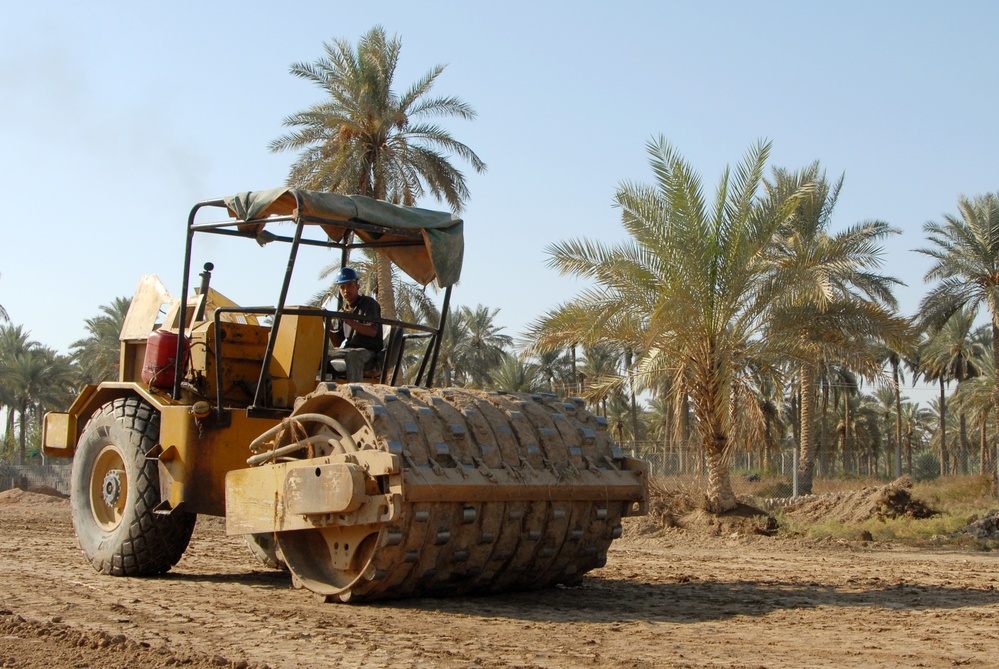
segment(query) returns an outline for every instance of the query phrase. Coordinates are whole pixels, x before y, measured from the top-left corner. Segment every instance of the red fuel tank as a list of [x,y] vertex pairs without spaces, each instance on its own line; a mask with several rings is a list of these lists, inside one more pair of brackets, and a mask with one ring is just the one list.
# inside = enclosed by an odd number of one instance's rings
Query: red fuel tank
[[[141,377],[144,382],[152,386],[163,388],[171,388],[175,382],[177,345],[178,334],[167,330],[160,329],[152,332],[148,338],[143,363]],[[188,343],[184,336],[182,347],[183,364],[181,366],[182,371],[186,366]]]

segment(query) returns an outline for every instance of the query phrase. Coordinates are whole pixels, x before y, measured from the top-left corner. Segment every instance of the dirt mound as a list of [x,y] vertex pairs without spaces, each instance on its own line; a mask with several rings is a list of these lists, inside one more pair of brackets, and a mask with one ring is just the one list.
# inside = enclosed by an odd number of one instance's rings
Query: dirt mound
[[27,488],[27,492],[51,496],[63,499],[68,499],[69,495],[62,492],[50,486],[44,485],[33,485]]
[[638,534],[656,534],[669,529],[680,529],[699,534],[716,535],[774,535],[778,529],[777,521],[768,513],[752,506],[740,503],[736,509],[722,514],[715,514],[705,510],[707,501],[703,493],[681,488],[670,489],[652,484],[650,491],[649,514],[638,518],[634,528]]
[[999,540],[999,509],[990,510],[984,517],[970,519],[969,524],[957,533],[968,534],[976,538],[984,540]]
[[68,497],[56,490],[45,486],[37,486],[28,491],[16,488],[0,492],[0,506],[14,505],[51,506],[69,506]]
[[885,486],[869,487],[853,491],[804,497],[785,505],[785,511],[790,517],[800,522],[809,523],[818,523],[830,520],[835,520],[845,523],[861,523],[871,519],[886,520],[906,516],[912,518],[928,518],[939,513],[912,497],[911,490],[913,483],[908,477],[903,477]]

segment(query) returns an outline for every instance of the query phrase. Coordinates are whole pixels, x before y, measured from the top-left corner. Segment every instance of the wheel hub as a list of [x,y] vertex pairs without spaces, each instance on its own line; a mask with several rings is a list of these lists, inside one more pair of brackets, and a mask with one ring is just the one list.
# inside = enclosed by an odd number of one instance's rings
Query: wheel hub
[[105,475],[102,486],[102,497],[106,505],[113,508],[117,503],[120,497],[121,491],[121,482],[120,475],[118,470],[110,470]]

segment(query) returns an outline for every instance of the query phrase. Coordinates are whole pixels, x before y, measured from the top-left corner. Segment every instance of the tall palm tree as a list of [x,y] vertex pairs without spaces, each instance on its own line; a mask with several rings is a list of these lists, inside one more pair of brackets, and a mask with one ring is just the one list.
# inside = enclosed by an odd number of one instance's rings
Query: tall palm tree
[[[708,464],[708,508],[719,513],[737,507],[728,468],[737,425],[753,412],[761,419],[751,388],[750,366],[775,370],[764,361],[776,352],[771,339],[761,336],[777,291],[788,287],[764,282],[769,270],[762,254],[797,205],[799,193],[780,200],[758,196],[771,144],[760,141],[733,171],[725,169],[713,201],[705,200],[698,175],[663,137],[647,144],[655,185],[624,183],[615,195],[630,240],[613,246],[594,241],[567,241],[550,247],[550,264],[562,273],[593,280],[597,285],[542,317],[530,328],[541,349],[577,342],[588,344],[610,342],[642,353],[635,365],[635,381],[643,388],[670,387],[678,399],[681,392],[689,399]],[[621,375],[615,382],[620,389],[629,379]]]
[[996,384],[994,363],[989,338],[992,329],[986,325],[976,331],[975,338],[990,345],[983,345],[984,352],[978,362],[981,369],[981,374],[959,385],[954,394],[955,406],[962,414],[967,416],[979,429],[979,470],[983,473],[990,469],[992,451],[989,447],[989,429],[994,407],[993,402],[993,392]]
[[[896,393],[891,384],[886,383],[877,388],[871,398],[870,405],[876,410],[881,421],[880,429],[883,435],[883,441],[892,448],[890,452],[886,451],[886,455],[892,455],[892,474],[897,477],[900,473],[901,447],[900,440],[901,421],[896,408]],[[898,454],[898,463],[895,462],[894,454]]]
[[[984,342],[974,339],[975,310],[965,308],[954,312],[926,341],[920,352],[920,360],[928,378],[933,378],[941,382],[941,434],[946,435],[946,399],[943,389],[946,382],[955,381],[959,391],[963,383],[982,374],[981,361],[984,352]],[[948,460],[948,456],[965,461],[964,455],[968,449],[966,413],[959,408],[959,449],[961,457],[956,453],[947,453],[946,438],[940,440],[944,449],[941,453],[941,474],[952,473]]]
[[563,396],[578,394],[574,384],[572,358],[571,353],[563,349],[555,349],[548,351],[534,352],[530,349],[524,353],[525,361],[535,369],[542,389]]
[[102,313],[85,321],[87,336],[71,344],[71,354],[79,367],[82,382],[86,384],[95,384],[108,380],[117,380],[119,375],[120,342],[119,336],[132,299],[128,297],[117,297],[111,303],[100,307]]
[[[477,116],[473,108],[456,96],[431,97],[430,92],[445,66],[436,65],[400,95],[392,88],[402,44],[398,37],[388,38],[382,26],[376,26],[360,37],[356,49],[346,40],[338,39],[324,45],[325,55],[311,63],[294,63],[289,70],[295,76],[318,85],[329,97],[285,119],[284,126],[295,129],[270,143],[270,151],[294,150],[301,152],[289,171],[288,184],[303,188],[369,196],[411,206],[427,192],[439,201],[446,201],[454,213],[459,213],[469,195],[464,175],[450,162],[450,155],[468,161],[477,173],[486,167],[476,154],[430,119],[452,117],[471,120]],[[395,319],[396,309],[388,261],[378,258],[379,298],[385,316]]]
[[883,443],[883,435],[877,402],[871,395],[862,395],[857,398],[857,406],[851,413],[851,421],[850,430],[853,440],[852,447],[858,461],[858,473],[865,473],[870,477],[878,476]]
[[436,371],[436,378],[442,386],[458,386],[465,384],[462,356],[465,349],[464,340],[467,333],[465,326],[466,313],[461,309],[452,309],[441,335],[441,342]]
[[612,343],[606,343],[584,344],[582,366],[578,369],[582,391],[582,395],[591,405],[595,413],[607,417],[607,407],[610,397],[620,390],[608,386],[607,381],[618,378],[621,370],[623,352]]
[[[924,298],[920,305],[921,318],[927,323],[943,323],[956,311],[963,308],[976,310],[983,304],[987,306],[991,322],[993,365],[999,365],[999,193],[992,193],[972,199],[961,197],[958,203],[959,216],[946,214],[942,223],[930,221],[923,226],[932,246],[918,250],[935,260],[925,276],[926,280],[939,282]],[[997,382],[993,392],[994,407],[999,415],[999,374],[995,374]]]
[[473,309],[462,306],[466,331],[465,348],[462,358],[465,373],[473,386],[482,388],[487,385],[493,371],[503,362],[505,354],[513,343],[513,338],[501,332],[504,328],[494,322],[500,309],[492,309],[480,304]]
[[537,392],[545,387],[544,380],[537,365],[511,353],[503,352],[502,361],[491,371],[489,382],[486,387],[494,389],[512,392]]
[[901,384],[906,381],[903,366],[906,358],[902,353],[884,345],[876,345],[875,349],[878,359],[891,370],[891,381],[887,389],[892,392],[894,405],[892,413],[894,420],[894,443],[895,447],[893,465],[894,463],[893,474],[896,478],[902,474],[902,429],[901,406],[902,402],[901,389]]
[[454,310],[445,325],[438,362],[437,373],[443,385],[469,386],[482,388],[490,385],[490,377],[503,362],[508,349],[512,344],[512,337],[501,333],[502,327],[494,324],[498,309],[490,309],[480,304],[474,309],[464,306]]
[[27,439],[29,422],[33,416],[38,423],[46,409],[65,409],[73,395],[73,381],[76,373],[69,359],[44,346],[36,345],[0,361],[0,381],[7,387],[10,394],[9,410],[18,414],[20,463],[24,464],[27,459]]
[[17,357],[39,346],[39,344],[30,339],[30,333],[24,330],[23,326],[0,325],[0,408],[6,408],[5,441],[13,436],[15,419],[17,414],[16,385],[5,375],[4,370]]
[[892,290],[899,280],[878,273],[882,260],[882,240],[898,231],[882,221],[866,221],[834,234],[830,230],[833,212],[843,183],[843,177],[831,184],[817,162],[797,172],[776,169],[766,187],[778,199],[812,184],[814,190],[800,200],[794,215],[782,229],[770,253],[776,283],[788,287],[779,293],[770,336],[784,343],[789,354],[800,361],[801,425],[799,471],[799,490],[805,494],[811,493],[816,450],[815,435],[816,375],[822,360],[837,360],[868,377],[880,374],[880,363],[871,353],[871,341],[883,341],[896,348],[908,347],[911,336],[908,322],[894,313],[897,306]]
[[954,413],[947,410],[947,403],[942,397],[929,401],[929,408],[937,426],[945,425],[947,429],[937,429],[931,434],[927,444],[930,453],[947,453],[946,457],[938,457],[935,466],[935,475],[945,475],[951,472],[943,468],[943,464],[950,462],[950,453],[957,448],[957,438],[953,435],[957,434],[957,420]]
[[902,404],[902,419],[904,446],[904,457],[907,474],[913,475],[913,447],[917,445],[921,446],[926,441],[931,429],[934,414],[930,408],[921,407],[919,403],[907,402]]

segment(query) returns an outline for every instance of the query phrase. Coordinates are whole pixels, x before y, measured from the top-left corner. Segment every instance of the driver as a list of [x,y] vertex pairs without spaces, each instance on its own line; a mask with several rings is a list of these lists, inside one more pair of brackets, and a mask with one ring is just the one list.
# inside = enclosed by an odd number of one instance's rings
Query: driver
[[334,282],[344,303],[339,311],[349,312],[353,316],[334,320],[330,334],[331,343],[338,348],[331,353],[331,365],[334,371],[344,374],[348,382],[358,382],[362,380],[365,365],[375,358],[383,346],[382,324],[365,320],[365,318],[381,318],[380,304],[373,297],[360,294],[358,274],[353,268],[343,267],[334,276]]

